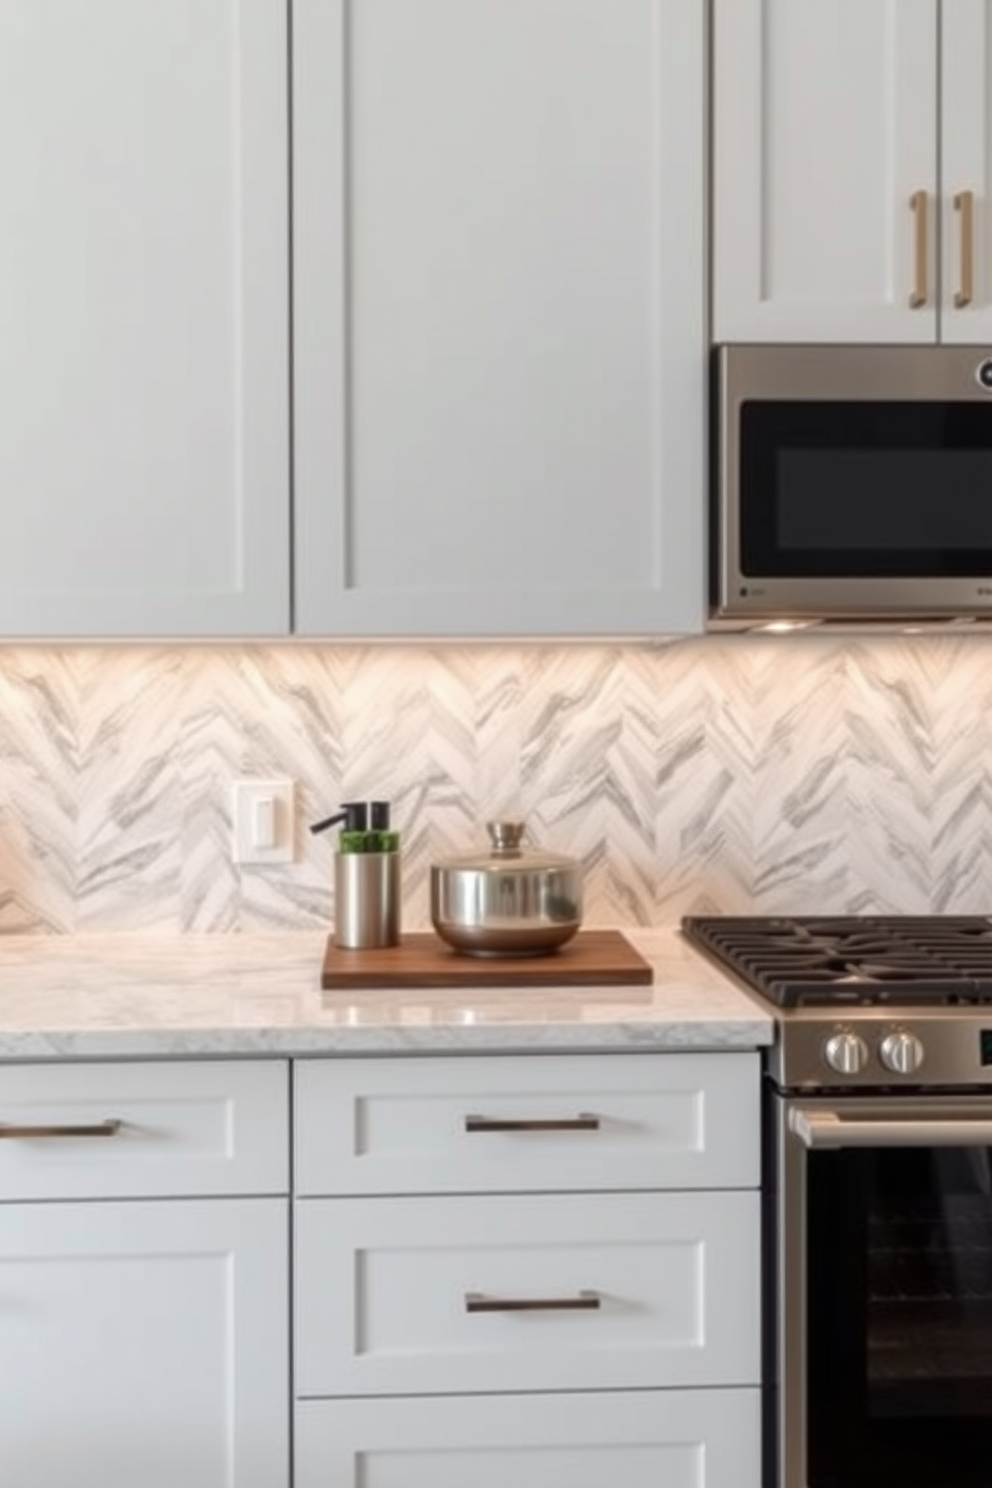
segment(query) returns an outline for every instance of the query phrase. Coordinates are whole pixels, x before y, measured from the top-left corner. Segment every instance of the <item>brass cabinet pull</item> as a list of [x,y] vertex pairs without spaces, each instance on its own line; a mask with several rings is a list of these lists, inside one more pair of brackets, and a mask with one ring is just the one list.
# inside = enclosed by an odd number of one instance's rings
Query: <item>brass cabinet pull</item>
[[966,190],[955,194],[953,198],[953,206],[960,215],[960,286],[953,296],[954,308],[963,308],[972,303],[974,292],[974,191]]
[[465,1311],[471,1313],[542,1311],[589,1311],[601,1309],[601,1300],[598,1294],[592,1291],[581,1290],[577,1295],[554,1298],[542,1298],[492,1297],[481,1293],[471,1292],[465,1294]]
[[917,190],[910,196],[910,208],[914,215],[915,230],[914,235],[915,285],[909,297],[909,306],[915,310],[926,305],[928,296],[928,193],[922,190]]
[[102,1122],[93,1124],[72,1124],[24,1125],[0,1123],[0,1139],[83,1138],[103,1138],[115,1136],[122,1128],[122,1121],[118,1119],[108,1119]]
[[579,1113],[576,1117],[543,1119],[539,1118],[492,1118],[474,1114],[465,1116],[465,1131],[471,1133],[571,1131],[587,1131],[600,1129],[600,1118],[588,1113]]

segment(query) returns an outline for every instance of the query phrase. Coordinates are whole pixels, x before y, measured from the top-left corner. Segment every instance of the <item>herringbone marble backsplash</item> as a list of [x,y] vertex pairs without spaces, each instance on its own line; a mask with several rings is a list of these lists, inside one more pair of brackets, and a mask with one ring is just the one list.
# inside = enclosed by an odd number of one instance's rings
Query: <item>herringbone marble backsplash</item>
[[[992,912],[992,640],[923,637],[858,641],[794,638],[700,640],[655,647],[28,647],[0,649],[0,931],[138,930],[209,931],[323,927],[331,922],[332,834],[311,838],[306,824],[350,797],[389,797],[404,841],[404,925],[428,924],[427,873],[433,858],[482,846],[484,820],[500,813],[526,817],[534,840],[585,861],[587,925],[670,923],[684,912]],[[235,776],[290,776],[297,784],[296,862],[286,866],[237,868],[231,861],[230,783]]]

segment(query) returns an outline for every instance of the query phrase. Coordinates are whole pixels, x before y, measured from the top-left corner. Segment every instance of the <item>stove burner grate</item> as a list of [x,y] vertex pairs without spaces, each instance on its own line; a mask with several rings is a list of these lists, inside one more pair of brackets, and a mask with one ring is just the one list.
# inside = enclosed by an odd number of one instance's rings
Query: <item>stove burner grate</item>
[[928,1006],[992,1003],[992,920],[980,916],[774,917],[686,917],[681,925],[689,940],[740,976],[748,986],[781,1007],[842,1004],[851,1005]]

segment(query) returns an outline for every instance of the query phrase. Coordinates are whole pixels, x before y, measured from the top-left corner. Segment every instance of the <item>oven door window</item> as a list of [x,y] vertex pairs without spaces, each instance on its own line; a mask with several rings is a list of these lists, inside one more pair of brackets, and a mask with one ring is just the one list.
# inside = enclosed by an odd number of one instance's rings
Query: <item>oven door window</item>
[[992,1481],[992,1151],[986,1148],[880,1149],[810,1152],[807,1171],[807,1423],[808,1488],[988,1488]]
[[992,573],[992,402],[931,402],[749,401],[740,410],[741,567],[744,575],[775,577],[978,577]]

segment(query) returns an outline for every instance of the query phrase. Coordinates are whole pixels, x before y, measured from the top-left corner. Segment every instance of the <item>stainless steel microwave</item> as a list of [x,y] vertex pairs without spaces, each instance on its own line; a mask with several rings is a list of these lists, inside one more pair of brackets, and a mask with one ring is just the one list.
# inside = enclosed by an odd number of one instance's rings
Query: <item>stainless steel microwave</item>
[[711,623],[715,629],[782,628],[818,623],[912,625],[931,621],[961,627],[992,625],[992,347],[724,345],[713,352],[712,397]]

